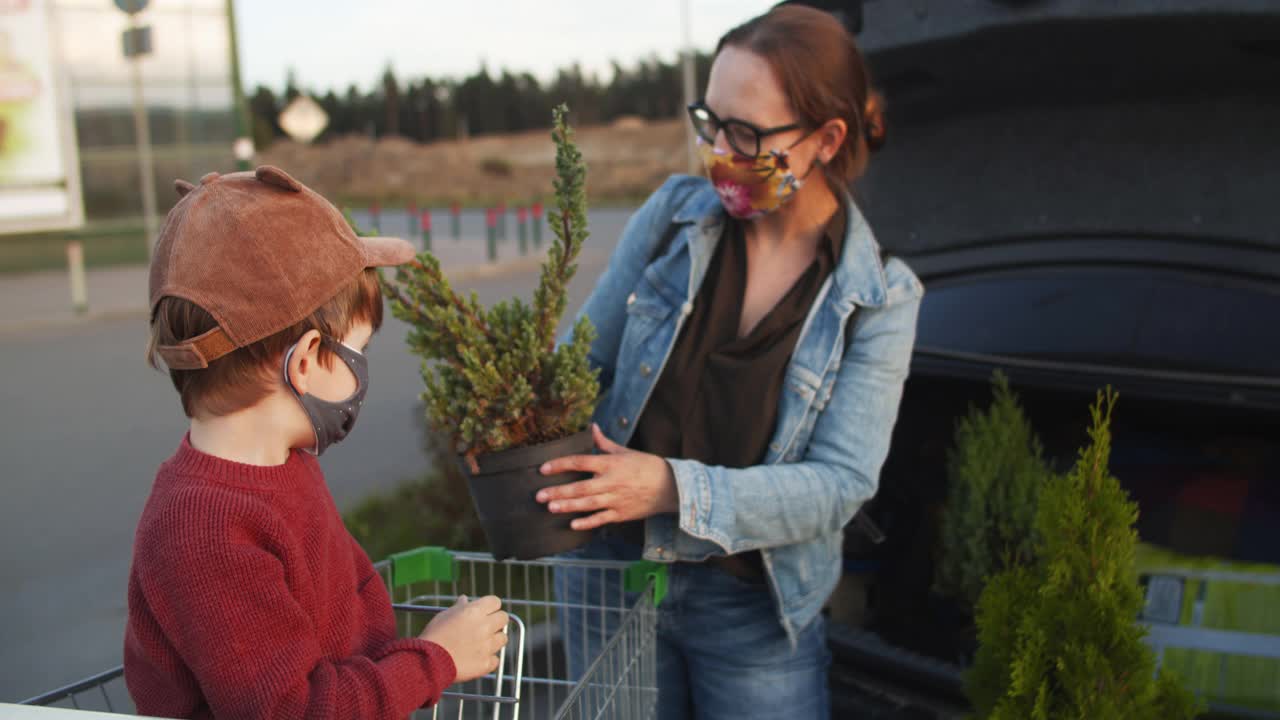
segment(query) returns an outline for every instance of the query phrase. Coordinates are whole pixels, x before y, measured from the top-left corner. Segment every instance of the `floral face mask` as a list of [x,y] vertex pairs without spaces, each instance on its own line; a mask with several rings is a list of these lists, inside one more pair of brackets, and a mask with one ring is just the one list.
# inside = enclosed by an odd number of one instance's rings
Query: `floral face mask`
[[719,150],[699,137],[697,141],[699,153],[707,173],[729,215],[735,218],[749,220],[777,210],[793,197],[817,162],[801,177],[797,177],[790,167],[788,149],[769,151],[756,157],[747,157],[731,151]]

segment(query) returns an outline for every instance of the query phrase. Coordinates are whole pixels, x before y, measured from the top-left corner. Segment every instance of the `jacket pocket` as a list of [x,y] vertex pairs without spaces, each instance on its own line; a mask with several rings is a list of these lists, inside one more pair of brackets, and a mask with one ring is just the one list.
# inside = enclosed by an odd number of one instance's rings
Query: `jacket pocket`
[[787,463],[796,462],[802,458],[814,425],[814,415],[815,401],[819,393],[819,378],[805,369],[793,366],[789,368],[784,381],[784,391],[780,400],[779,419],[781,434],[776,434],[782,444],[778,449],[784,453],[780,459]]
[[669,320],[675,308],[662,291],[654,285],[654,281],[661,282],[659,278],[650,278],[651,267],[646,273],[646,277],[640,281],[635,289],[626,299],[626,320],[620,352],[624,354],[633,352],[652,336],[656,330]]

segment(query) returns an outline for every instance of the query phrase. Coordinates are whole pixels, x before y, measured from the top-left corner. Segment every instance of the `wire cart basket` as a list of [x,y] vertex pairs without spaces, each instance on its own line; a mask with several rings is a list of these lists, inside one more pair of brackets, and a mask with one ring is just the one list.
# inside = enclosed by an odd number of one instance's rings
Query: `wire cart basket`
[[[426,547],[399,553],[375,565],[390,591],[401,636],[415,636],[434,613],[443,610],[459,596],[499,595],[511,618],[508,646],[502,652],[498,671],[486,677],[452,686],[436,706],[418,711],[415,718],[566,719],[637,720],[656,716],[656,607],[666,593],[666,570],[656,563],[549,558],[530,561],[497,561],[490,555]],[[123,680],[123,667],[119,666],[25,701],[21,704],[123,713],[134,710]],[[617,597],[598,596],[577,604],[557,600],[552,581],[557,568],[571,568],[589,586],[618,588]],[[601,648],[578,679],[569,677],[561,647],[564,627],[574,627],[585,648],[593,626],[600,635],[588,645]]]

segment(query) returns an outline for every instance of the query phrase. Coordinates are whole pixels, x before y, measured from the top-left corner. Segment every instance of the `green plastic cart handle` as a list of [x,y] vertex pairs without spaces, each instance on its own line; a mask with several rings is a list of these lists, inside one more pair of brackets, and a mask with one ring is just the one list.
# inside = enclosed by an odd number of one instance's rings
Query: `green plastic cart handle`
[[454,582],[458,577],[457,563],[452,553],[447,548],[430,546],[413,549],[394,554],[389,557],[391,570],[391,587],[396,588],[420,582]]
[[624,578],[624,586],[626,591],[635,593],[642,592],[652,583],[654,607],[659,606],[666,595],[668,590],[668,569],[665,564],[642,560],[634,563],[627,568]]

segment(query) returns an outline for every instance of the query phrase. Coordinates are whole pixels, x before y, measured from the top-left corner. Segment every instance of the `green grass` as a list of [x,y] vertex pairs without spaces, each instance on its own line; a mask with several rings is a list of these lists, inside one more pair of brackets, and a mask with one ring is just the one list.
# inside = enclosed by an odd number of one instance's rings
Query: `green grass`
[[[370,496],[342,516],[347,528],[375,562],[395,553],[423,546],[441,546],[451,550],[486,552],[488,548],[463,477],[456,471],[435,470],[402,484],[388,493]],[[421,583],[394,589],[393,596],[397,601],[424,594],[451,596],[461,593],[475,595],[496,594],[509,601],[507,609],[518,614],[529,625],[547,622],[551,617],[545,607],[527,605],[520,601],[544,602],[550,599],[550,570],[542,567],[528,570],[522,567],[486,563],[475,566],[461,563],[456,583]],[[419,615],[402,615],[400,619],[400,632],[406,636],[419,634],[428,618]],[[451,604],[447,598],[434,601],[443,605]]]
[[384,559],[393,553],[422,546],[442,546],[454,550],[487,550],[479,521],[471,504],[465,481],[458,472],[432,470],[418,478],[407,481],[389,493],[370,496],[343,515],[347,528],[374,561]]
[[147,253],[141,219],[95,222],[74,230],[24,234],[0,237],[0,275],[62,269],[67,267],[66,246],[69,241],[78,240],[83,244],[86,268],[94,268],[147,263]]

